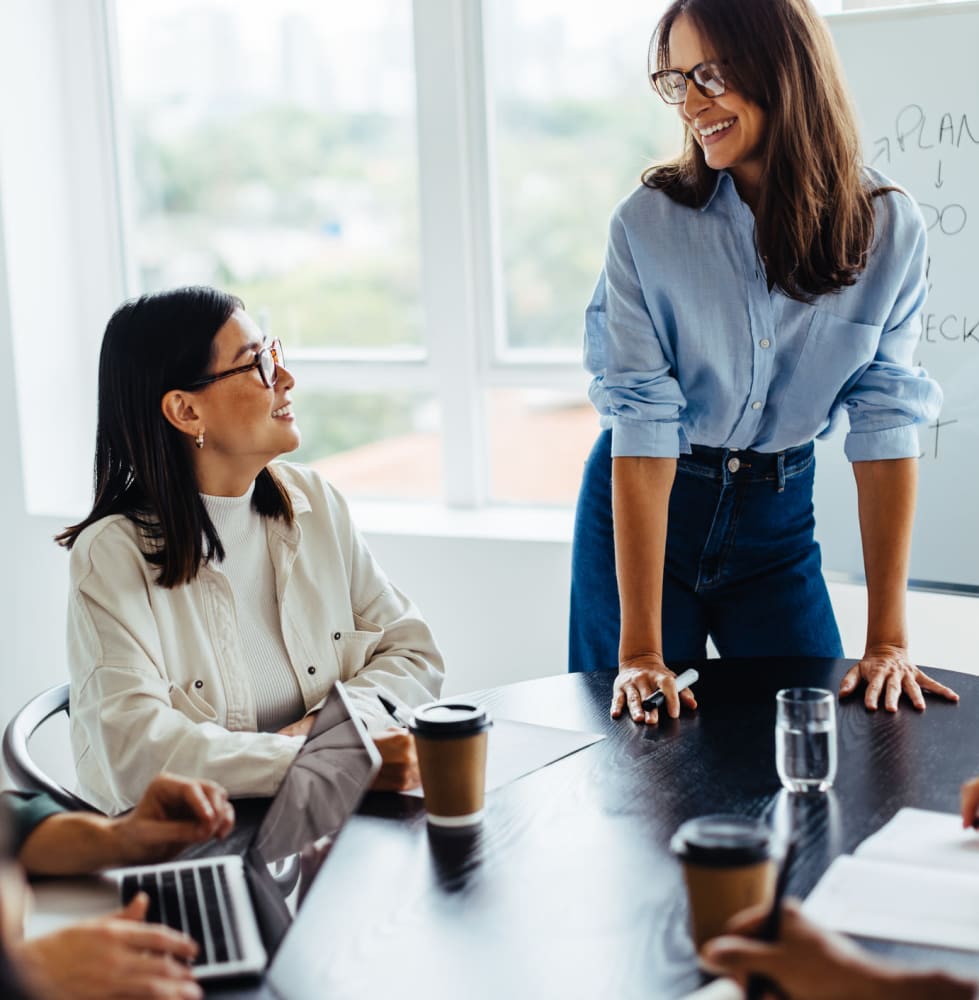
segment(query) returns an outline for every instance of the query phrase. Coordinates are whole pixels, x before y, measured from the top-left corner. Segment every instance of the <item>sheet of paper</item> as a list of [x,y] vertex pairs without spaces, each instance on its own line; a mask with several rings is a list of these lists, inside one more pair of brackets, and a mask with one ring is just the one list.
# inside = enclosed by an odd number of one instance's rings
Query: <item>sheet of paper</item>
[[[604,735],[550,727],[496,718],[490,731],[487,756],[486,792],[491,791],[565,757],[605,738]],[[420,788],[403,794],[418,797],[423,796]]]
[[979,875],[979,832],[962,828],[960,815],[905,808],[875,834],[865,840],[854,852],[857,857],[951,870],[958,873]]
[[920,867],[908,860],[898,863],[845,855],[835,860],[805,902],[804,911],[814,921],[835,930],[875,938],[973,951],[979,951],[979,875],[955,872],[945,869]]

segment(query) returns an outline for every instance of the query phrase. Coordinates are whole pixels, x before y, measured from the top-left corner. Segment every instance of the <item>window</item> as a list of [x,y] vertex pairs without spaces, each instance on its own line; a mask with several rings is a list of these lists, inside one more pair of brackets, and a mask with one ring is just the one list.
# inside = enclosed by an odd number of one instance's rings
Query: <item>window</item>
[[[361,494],[438,497],[441,491],[438,402],[425,393],[371,391],[370,380],[341,385],[316,377],[333,361],[425,360],[424,316],[421,303],[415,97],[410,0],[372,0],[340,7],[304,0],[273,4],[224,0],[143,0],[116,5],[120,74],[126,126],[123,166],[130,183],[130,259],[134,294],[190,283],[214,284],[239,296],[269,335],[283,339],[289,361],[302,368],[295,395],[304,444],[297,456]],[[416,441],[420,475],[402,461],[385,465],[377,451],[385,438],[400,457]]]
[[[351,496],[436,499],[467,508],[495,502],[570,504],[597,426],[580,363],[583,314],[601,267],[609,215],[649,163],[677,148],[677,116],[651,95],[645,75],[646,43],[666,0],[646,5],[610,0],[594,10],[553,0],[368,0],[340,6],[307,0],[95,0],[67,11],[51,31],[52,5],[22,5],[49,46],[45,67],[60,67],[61,89],[37,94],[56,108],[65,154],[48,213],[37,197],[38,217],[59,222],[58,204],[70,204],[80,270],[78,295],[86,309],[79,327],[92,337],[119,296],[124,270],[129,294],[190,281],[215,283],[238,294],[269,334],[282,337],[297,381],[296,401],[305,443],[297,458],[314,464]],[[40,132],[34,146],[7,154],[6,165],[44,162]],[[824,14],[865,4],[865,0],[816,0]],[[46,120],[40,107],[24,120]]]

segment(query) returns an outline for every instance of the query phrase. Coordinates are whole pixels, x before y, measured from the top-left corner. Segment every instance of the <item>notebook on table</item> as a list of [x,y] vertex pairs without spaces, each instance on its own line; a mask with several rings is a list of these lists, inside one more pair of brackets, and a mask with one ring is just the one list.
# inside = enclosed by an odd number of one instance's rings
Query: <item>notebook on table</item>
[[147,892],[151,901],[146,920],[165,924],[191,935],[201,947],[193,969],[198,979],[259,975],[265,968],[283,938],[343,826],[357,808],[381,765],[380,756],[338,681],[328,695],[301,750],[289,768],[260,825],[235,851],[235,832],[218,846],[221,854],[113,870],[107,874],[118,882],[124,905],[139,891]]

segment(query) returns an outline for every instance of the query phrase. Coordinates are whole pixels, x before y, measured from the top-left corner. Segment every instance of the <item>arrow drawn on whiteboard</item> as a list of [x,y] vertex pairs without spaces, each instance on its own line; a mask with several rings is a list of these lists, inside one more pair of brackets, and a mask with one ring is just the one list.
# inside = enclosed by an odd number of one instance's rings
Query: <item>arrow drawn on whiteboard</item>
[[872,164],[877,162],[883,155],[886,163],[890,163],[891,158],[890,147],[890,141],[889,137],[885,136],[875,140],[875,146],[877,149],[873,158]]
[[940,159],[938,162],[938,173],[937,180],[935,184],[935,188],[940,188],[943,186],[942,171],[942,162]]

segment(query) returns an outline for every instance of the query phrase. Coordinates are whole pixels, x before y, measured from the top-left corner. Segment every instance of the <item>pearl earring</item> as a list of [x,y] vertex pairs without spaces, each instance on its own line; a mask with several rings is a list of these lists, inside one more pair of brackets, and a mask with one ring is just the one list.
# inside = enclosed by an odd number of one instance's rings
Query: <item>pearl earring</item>
[[204,431],[200,430],[195,440],[195,444],[198,449],[203,449],[204,445]]

